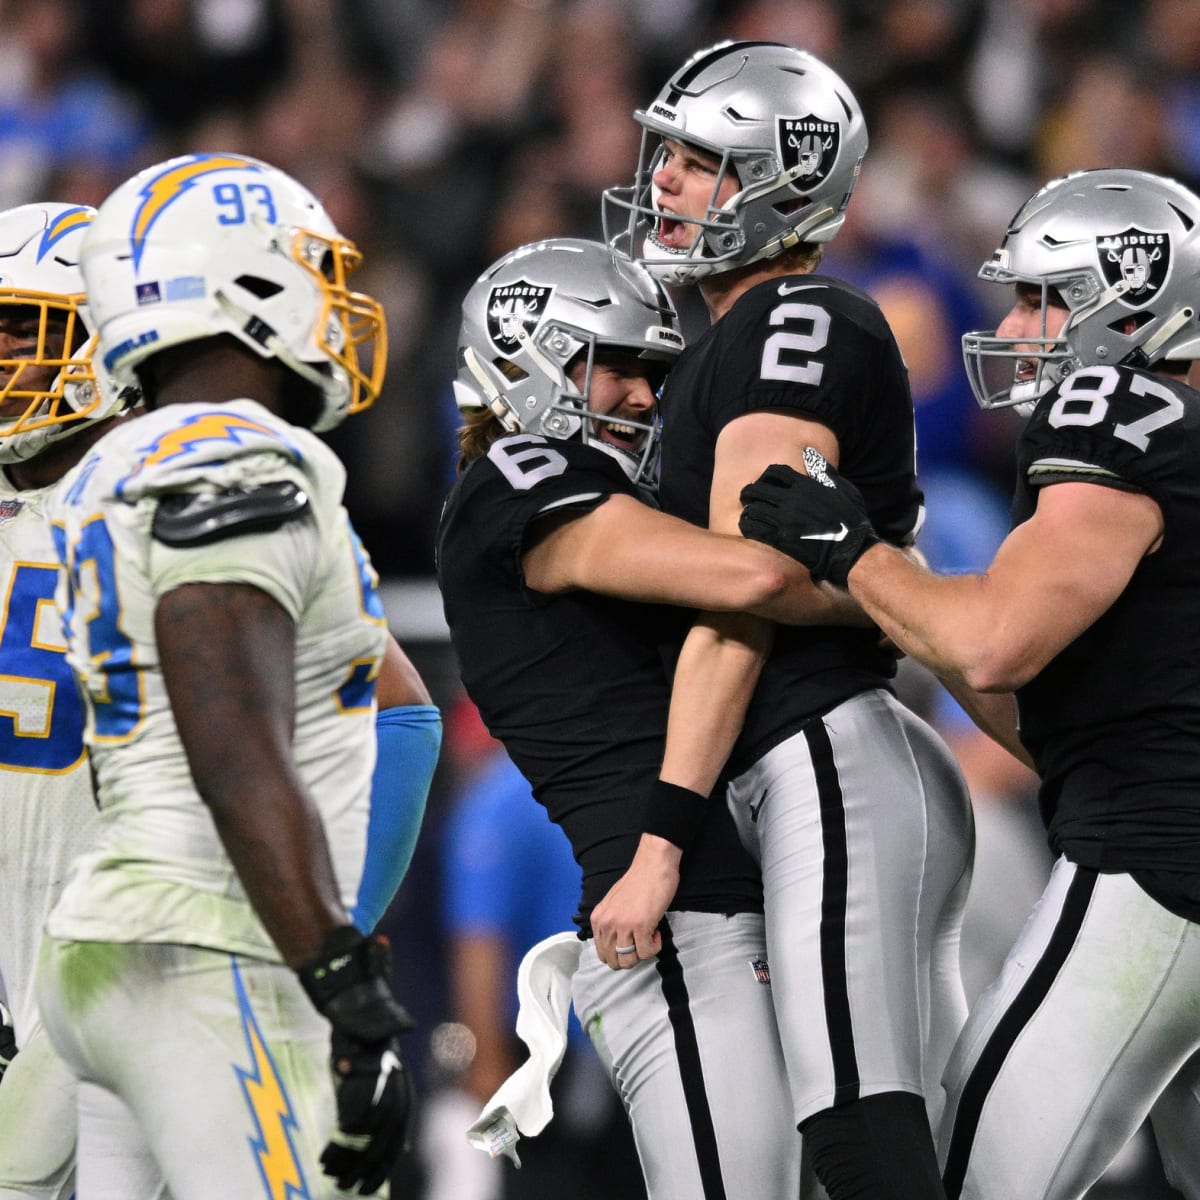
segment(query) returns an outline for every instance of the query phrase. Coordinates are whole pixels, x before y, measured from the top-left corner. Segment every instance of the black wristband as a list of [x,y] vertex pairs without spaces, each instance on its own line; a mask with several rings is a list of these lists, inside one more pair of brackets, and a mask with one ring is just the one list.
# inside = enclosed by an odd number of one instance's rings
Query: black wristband
[[300,981],[314,1006],[333,1025],[335,1032],[355,1038],[359,1042],[374,1042],[414,1028],[411,1017],[392,995],[390,983],[390,949],[387,940],[377,935],[366,937],[352,925],[335,928],[326,938],[318,957],[297,970]]
[[331,1000],[344,991],[365,979],[385,973],[374,959],[379,953],[355,926],[349,925],[335,928],[326,937],[315,959],[298,968],[297,973],[314,1006],[324,1015]]
[[698,835],[702,822],[708,813],[709,797],[687,788],[658,779],[652,785],[644,813],[642,831],[666,839],[685,852]]

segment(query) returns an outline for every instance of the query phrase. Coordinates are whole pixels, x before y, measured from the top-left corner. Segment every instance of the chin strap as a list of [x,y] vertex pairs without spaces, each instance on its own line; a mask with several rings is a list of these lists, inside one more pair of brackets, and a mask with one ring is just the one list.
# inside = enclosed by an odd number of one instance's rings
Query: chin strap
[[[249,313],[218,289],[213,296],[221,309],[244,334],[292,371],[319,390],[322,395],[338,409],[344,387],[340,387],[336,373],[328,374],[296,357],[279,337],[276,331],[260,318]],[[322,406],[322,412],[313,428],[319,432],[326,427],[323,419],[329,404]]]
[[478,384],[487,402],[487,406],[500,423],[505,432],[510,433],[518,432],[520,428],[519,420],[508,408],[495,385],[489,376],[486,369],[473,348],[467,347],[464,351],[464,361],[470,373]]
[[1124,361],[1130,365],[1146,367],[1154,360],[1155,353],[1195,316],[1195,309],[1190,306],[1184,306],[1173,313],[1146,342],[1128,355]]

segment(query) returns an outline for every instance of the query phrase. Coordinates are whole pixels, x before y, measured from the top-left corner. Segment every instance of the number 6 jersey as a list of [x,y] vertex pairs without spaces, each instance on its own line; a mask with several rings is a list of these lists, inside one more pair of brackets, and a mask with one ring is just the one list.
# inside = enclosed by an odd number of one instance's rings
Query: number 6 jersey
[[[626,870],[639,840],[643,805],[661,762],[669,697],[668,682],[658,648],[668,627],[689,621],[690,610],[633,602],[582,590],[547,596],[526,586],[521,559],[532,526],[552,513],[584,514],[616,494],[637,494],[620,466],[604,452],[580,443],[519,433],[500,439],[459,478],[444,507],[438,535],[439,585],[463,684],[493,736],[500,740],[550,816],[566,832],[584,875],[579,923],[586,930],[591,909]],[[684,864],[673,908],[709,912],[761,911],[761,887],[756,869],[740,845],[726,806],[715,804]]]
[[[1039,402],[1018,444],[1018,478],[1013,510],[1014,525],[1033,515],[1039,488],[1075,481],[1146,493],[1160,505],[1165,526],[1161,545],[1143,559],[1114,605],[1018,692],[1022,736],[1042,774],[1041,803],[1052,846],[1082,866],[1133,873],[1160,902],[1193,920],[1200,919],[1200,395],[1177,380],[1128,367],[1094,366],[1078,370]],[[1154,872],[1183,872],[1173,880],[1154,877]]]

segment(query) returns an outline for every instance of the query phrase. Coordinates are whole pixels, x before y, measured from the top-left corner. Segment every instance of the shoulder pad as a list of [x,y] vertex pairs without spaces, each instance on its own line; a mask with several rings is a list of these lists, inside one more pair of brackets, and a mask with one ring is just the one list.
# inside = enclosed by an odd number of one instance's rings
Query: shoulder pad
[[158,503],[152,525],[154,538],[168,546],[183,547],[203,545],[231,536],[274,529],[304,514],[310,501],[307,492],[291,481],[278,481],[247,489],[233,489],[210,495],[194,493],[176,493],[164,495]]

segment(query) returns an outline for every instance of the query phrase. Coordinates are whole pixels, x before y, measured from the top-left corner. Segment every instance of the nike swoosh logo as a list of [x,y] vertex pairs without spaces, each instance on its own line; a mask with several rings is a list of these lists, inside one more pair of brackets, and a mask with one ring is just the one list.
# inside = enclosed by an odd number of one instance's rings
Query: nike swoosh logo
[[401,1069],[402,1065],[399,1059],[393,1051],[387,1050],[380,1056],[379,1070],[372,1098],[372,1107],[378,1105],[386,1087],[390,1076],[393,1072]]
[[810,290],[823,285],[813,284],[789,285],[784,283],[779,285],[777,290],[779,295],[784,296],[804,290]]
[[832,532],[801,535],[799,540],[821,540],[826,541],[839,542],[843,540],[848,536],[849,530],[845,523],[842,523],[839,530]]

